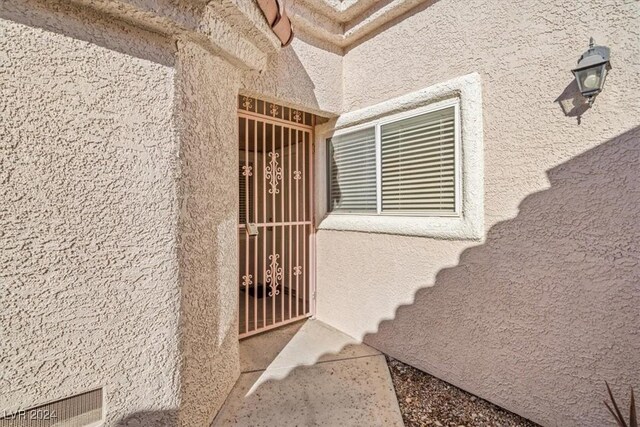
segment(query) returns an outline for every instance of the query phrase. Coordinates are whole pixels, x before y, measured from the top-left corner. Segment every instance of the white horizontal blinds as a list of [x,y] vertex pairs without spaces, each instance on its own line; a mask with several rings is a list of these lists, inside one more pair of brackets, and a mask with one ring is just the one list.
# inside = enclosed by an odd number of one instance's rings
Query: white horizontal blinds
[[376,153],[375,128],[371,127],[346,134],[335,136],[328,140],[329,191],[329,210],[336,212],[377,212],[376,183]]
[[425,213],[429,212],[448,213],[455,213],[455,107],[449,107],[444,109],[416,116],[381,126],[381,191],[383,212],[402,212]]

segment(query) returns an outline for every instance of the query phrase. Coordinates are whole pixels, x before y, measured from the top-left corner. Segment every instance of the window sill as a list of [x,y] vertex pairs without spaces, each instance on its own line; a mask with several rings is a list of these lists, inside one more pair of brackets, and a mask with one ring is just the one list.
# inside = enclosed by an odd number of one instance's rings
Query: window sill
[[328,214],[318,225],[318,230],[331,230],[402,235],[408,236],[427,237],[446,240],[481,240],[483,236],[483,228],[477,226],[478,222],[471,218],[459,216],[441,217],[420,217],[373,215]]

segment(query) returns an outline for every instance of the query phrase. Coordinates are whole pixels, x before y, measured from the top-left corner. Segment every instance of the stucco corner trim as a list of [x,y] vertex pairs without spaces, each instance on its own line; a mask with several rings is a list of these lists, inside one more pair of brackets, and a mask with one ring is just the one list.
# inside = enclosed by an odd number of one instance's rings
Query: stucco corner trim
[[[453,240],[482,240],[484,236],[484,161],[483,138],[482,97],[481,79],[479,73],[472,73],[368,107],[343,114],[334,121],[316,127],[318,172],[317,183],[317,206],[318,218],[323,218],[318,225],[318,229],[404,235]],[[382,118],[451,99],[458,99],[460,108],[461,170],[461,212],[459,216],[441,217],[427,216],[421,217],[399,216],[326,214],[326,141],[335,131],[360,125]]]

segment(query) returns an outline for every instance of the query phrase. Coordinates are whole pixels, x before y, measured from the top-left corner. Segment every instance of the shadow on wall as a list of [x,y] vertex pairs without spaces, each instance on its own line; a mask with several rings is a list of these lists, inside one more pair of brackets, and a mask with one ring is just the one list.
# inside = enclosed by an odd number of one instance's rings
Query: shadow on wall
[[174,66],[175,44],[168,39],[156,34],[137,28],[84,7],[76,6],[65,0],[13,0],[9,2],[0,2],[0,17],[29,26],[84,41],[121,53],[167,66]]
[[439,271],[434,285],[417,291],[413,304],[399,307],[394,319],[381,322],[378,332],[365,336],[365,342],[397,358],[542,424],[555,425],[607,425],[610,420],[601,400],[605,398],[604,380],[616,385],[617,392],[628,392],[628,386],[640,386],[640,227],[638,208],[640,204],[640,126],[629,131],[548,171],[551,188],[524,198],[516,218],[496,224],[489,230],[485,243],[463,251],[457,266]]
[[590,107],[586,98],[580,93],[577,82],[574,78],[569,85],[568,85],[554,102],[558,103],[563,113],[567,117],[576,117],[578,125],[579,123],[580,125],[582,116]]
[[[397,17],[380,26],[374,30],[366,34],[349,45],[345,50],[347,52],[374,38],[378,35],[393,27],[399,23],[412,16],[421,12],[437,3],[440,0],[428,0],[423,2],[419,2],[418,4]],[[389,3],[385,1],[381,1],[376,3],[373,7],[367,10],[367,15],[377,14],[381,8],[383,8]],[[397,46],[400,50],[406,41],[399,37]]]
[[265,70],[260,72],[253,70],[247,71],[242,74],[240,93],[246,95],[253,96],[261,100],[267,101],[296,108],[301,108],[307,111],[318,112],[320,107],[315,91],[316,87],[295,50],[294,46],[290,45],[280,50],[279,54],[271,56]]
[[[548,171],[551,187],[527,197],[521,204],[519,213],[515,218],[497,224],[489,230],[485,243],[464,251],[457,266],[441,270],[434,284],[419,290],[412,304],[399,307],[394,319],[381,322],[378,331],[365,336],[366,343],[390,355],[542,425],[583,426],[611,425],[610,416],[602,402],[606,398],[605,379],[613,385],[614,395],[627,395],[629,386],[640,385],[640,224],[638,220],[640,201],[640,126],[629,131]],[[278,380],[269,380],[255,389],[253,395]]]

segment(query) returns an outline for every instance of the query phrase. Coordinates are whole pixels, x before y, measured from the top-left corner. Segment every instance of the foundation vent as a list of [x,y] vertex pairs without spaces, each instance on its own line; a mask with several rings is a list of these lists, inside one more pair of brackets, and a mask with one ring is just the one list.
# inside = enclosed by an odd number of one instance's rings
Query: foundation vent
[[102,388],[91,391],[28,409],[4,413],[0,411],[0,427],[82,427],[95,426],[99,425],[102,420],[103,392]]

